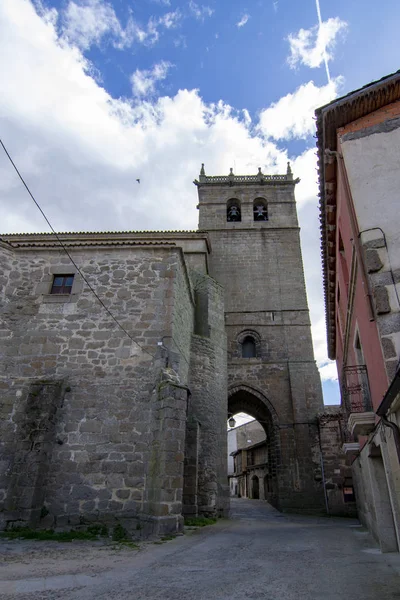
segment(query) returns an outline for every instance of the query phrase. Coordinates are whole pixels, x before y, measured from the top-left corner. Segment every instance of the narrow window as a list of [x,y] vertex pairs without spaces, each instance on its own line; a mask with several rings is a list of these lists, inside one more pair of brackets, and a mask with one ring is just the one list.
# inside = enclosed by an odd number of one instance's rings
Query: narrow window
[[340,231],[339,232],[339,251],[342,256],[345,256],[344,244],[343,243],[342,237]]
[[227,206],[227,221],[230,222],[240,222],[241,220],[241,211],[240,204],[239,200],[233,199],[232,199],[228,201]]
[[242,343],[242,357],[245,358],[251,358],[256,357],[256,345],[254,339],[250,336],[246,336]]
[[253,205],[253,209],[254,221],[267,221],[268,219],[268,214],[267,205],[266,201],[262,198],[257,198],[256,200],[255,198]]
[[54,275],[52,286],[50,293],[53,294],[69,294],[71,293],[74,277],[72,273],[67,275]]
[[354,346],[356,359],[358,365],[363,365],[364,363],[364,357],[361,343],[359,333],[357,330],[354,342]]

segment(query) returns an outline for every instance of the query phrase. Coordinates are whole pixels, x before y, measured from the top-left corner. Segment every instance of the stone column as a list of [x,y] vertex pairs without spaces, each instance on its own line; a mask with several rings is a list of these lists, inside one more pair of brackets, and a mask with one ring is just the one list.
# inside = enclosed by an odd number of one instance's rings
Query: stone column
[[155,534],[176,533],[183,530],[182,505],[184,456],[188,389],[180,384],[178,376],[172,369],[162,369],[161,379],[152,397],[152,441],[146,483],[145,499],[141,519],[146,534]]

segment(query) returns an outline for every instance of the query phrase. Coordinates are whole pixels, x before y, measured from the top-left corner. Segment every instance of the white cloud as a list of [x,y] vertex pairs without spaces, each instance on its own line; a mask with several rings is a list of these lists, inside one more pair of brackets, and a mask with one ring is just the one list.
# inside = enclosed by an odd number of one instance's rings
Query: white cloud
[[181,34],[173,40],[173,43],[176,48],[181,47],[185,49],[187,48],[187,45],[186,36],[185,36]]
[[324,60],[332,60],[333,56],[333,51],[335,47],[338,35],[344,33],[348,26],[346,22],[337,18],[331,18],[309,29],[301,29],[295,34],[289,34],[288,39],[290,46],[290,54],[287,60],[290,67],[295,68],[300,64],[313,68],[319,67],[323,64]]
[[243,109],[242,111],[244,120],[246,124],[246,125],[250,125],[252,121],[249,111],[247,109]]
[[36,10],[45,22],[49,22],[55,26],[57,25],[58,17],[58,11],[54,8],[49,8],[43,4],[42,0],[33,0]]
[[250,15],[246,14],[244,14],[240,20],[236,24],[238,28],[240,28],[244,26],[248,21],[250,17]]
[[329,361],[329,362],[321,367],[320,368],[319,372],[320,372],[322,382],[327,381],[338,381],[338,376],[337,372],[336,363],[332,361]]
[[316,108],[325,104],[337,97],[339,88],[343,80],[339,77],[322,87],[318,87],[311,81],[300,86],[294,93],[290,93],[280,99],[280,100],[261,112],[260,117],[259,129],[266,136],[277,140],[297,138],[305,138],[314,133],[315,129],[314,112]]
[[190,0],[189,4],[189,8],[191,12],[192,12],[196,19],[204,21],[206,17],[211,17],[215,10],[206,5],[199,5],[195,2],[192,0]]
[[[255,173],[259,164],[266,171],[285,169],[286,154],[275,147],[273,143],[253,135],[243,116],[221,101],[212,105],[206,104],[196,90],[181,90],[174,96],[133,104],[129,100],[115,99],[90,76],[90,65],[76,47],[60,43],[54,25],[41,19],[27,0],[5,0],[0,5],[0,52],[11,58],[0,63],[0,76],[3,83],[0,99],[0,114],[7,114],[7,120],[3,125],[4,140],[57,229],[64,230],[125,228],[138,229],[195,228],[197,223],[196,191],[191,182],[204,161],[210,172],[227,174],[234,160],[244,173]],[[7,212],[7,223],[2,221],[2,228],[19,231],[22,225],[21,216],[29,212],[30,218],[25,224],[31,230],[45,229],[45,225],[18,183],[10,179],[9,166],[0,154],[1,166],[0,178],[2,213]],[[163,200],[160,204],[160,182],[167,180],[169,185],[163,185]],[[140,190],[134,186],[136,176],[141,178]],[[164,72],[162,68],[154,72],[159,79]]]
[[135,97],[148,96],[154,94],[157,82],[164,80],[167,76],[169,69],[174,66],[169,61],[161,61],[153,66],[152,70],[142,70],[138,69],[132,74],[131,79],[133,94]]
[[169,12],[159,18],[158,23],[163,26],[167,29],[171,29],[176,28],[179,24],[182,18],[182,15],[179,9],[174,10],[176,11]]
[[116,14],[112,5],[104,0],[81,0],[77,2],[70,0],[65,10],[62,14],[62,36],[71,45],[77,46],[82,50],[86,50],[92,46],[107,42],[111,43],[115,48],[122,49],[130,47],[134,42],[151,46],[159,40],[159,28],[172,29],[178,26],[182,16],[179,10],[169,12],[158,18],[151,17],[146,26],[142,26],[130,16],[125,27],[123,27]]
[[63,14],[63,34],[65,39],[70,43],[78,46],[83,49],[88,49],[91,45],[100,43],[103,37],[107,34],[112,38],[114,43],[123,46],[132,44],[133,27],[128,24],[127,30],[124,30],[116,15],[112,5],[102,0],[87,0],[77,3],[71,0]]
[[[91,75],[91,66],[78,48],[59,39],[54,18],[40,18],[28,0],[3,0],[0,4],[0,54],[9,58],[0,62],[0,79],[2,83],[0,114],[8,117],[2,121],[2,137],[17,164],[56,230],[90,230],[195,229],[197,225],[197,194],[192,182],[202,162],[206,162],[206,173],[225,174],[235,164],[238,173],[255,174],[259,165],[267,173],[286,172],[287,152],[277,147],[271,138],[260,134],[247,111],[237,111],[222,101],[207,105],[196,90],[181,90],[173,97],[148,98],[143,102],[113,98]],[[297,192],[303,251],[312,319],[315,324],[316,355],[319,365],[327,364],[324,325],[318,324],[324,314],[319,259],[319,237],[314,148],[310,149],[292,160],[293,173],[303,178]],[[13,172],[4,154],[0,154],[0,202],[1,228],[4,232],[47,231],[46,224]],[[149,70],[154,80],[160,81],[168,69],[160,65]],[[141,82],[145,89],[148,80],[142,77]]]

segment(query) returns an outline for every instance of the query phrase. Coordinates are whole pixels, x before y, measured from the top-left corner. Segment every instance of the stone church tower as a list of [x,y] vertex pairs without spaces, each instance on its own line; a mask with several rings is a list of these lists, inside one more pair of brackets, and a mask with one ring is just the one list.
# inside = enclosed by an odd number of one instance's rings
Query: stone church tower
[[207,232],[211,243],[210,274],[223,286],[225,299],[225,319],[228,348],[228,416],[244,411],[257,419],[266,431],[269,448],[269,473],[261,484],[265,486],[265,496],[281,510],[315,511],[323,507],[323,498],[317,417],[323,406],[320,379],[314,358],[300,244],[294,189],[299,180],[294,178],[288,163],[287,175],[264,175],[260,170],[256,176],[235,176],[231,171],[229,176],[206,176],[203,164],[197,184],[199,198],[199,230]]
[[[203,167],[198,182],[200,221],[199,232],[94,232],[53,234],[7,234],[0,237],[0,530],[20,525],[43,528],[84,527],[100,522],[110,531],[121,524],[130,536],[181,532],[185,515],[227,515],[230,504],[227,482],[227,417],[243,411],[255,417],[267,431],[268,471],[262,483],[266,498],[282,510],[320,512],[324,507],[323,476],[338,499],[342,495],[334,480],[338,470],[332,460],[331,415],[319,433],[318,417],[322,405],[320,381],[313,354],[294,196],[295,183],[289,167],[286,175],[227,176],[207,177]],[[320,461],[326,445],[324,474]],[[63,247],[75,258],[72,264]]]

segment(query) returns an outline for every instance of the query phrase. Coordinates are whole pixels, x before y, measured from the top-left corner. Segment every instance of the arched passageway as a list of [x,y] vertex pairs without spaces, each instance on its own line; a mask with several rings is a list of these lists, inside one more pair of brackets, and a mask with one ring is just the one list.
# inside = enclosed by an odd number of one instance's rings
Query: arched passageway
[[[248,449],[240,458],[240,469],[242,476],[242,482],[238,477],[240,495],[255,499],[265,499],[277,507],[278,501],[278,478],[280,450],[278,419],[275,409],[264,395],[260,391],[243,384],[238,384],[230,388],[228,398],[228,419],[239,413],[245,413],[255,419],[261,425],[264,430],[266,438],[262,448],[259,443]],[[259,461],[260,452],[265,454],[265,460]],[[267,479],[268,484],[264,483]],[[246,463],[244,467],[243,460]]]

